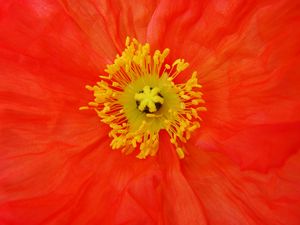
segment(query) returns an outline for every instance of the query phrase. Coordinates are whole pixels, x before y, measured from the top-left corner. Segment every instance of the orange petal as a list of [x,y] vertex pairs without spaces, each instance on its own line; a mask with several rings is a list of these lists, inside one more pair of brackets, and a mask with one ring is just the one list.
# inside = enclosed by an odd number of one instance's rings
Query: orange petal
[[124,47],[124,41],[128,35],[129,36],[136,38],[143,43],[146,39],[147,27],[148,23],[151,18],[153,13],[156,8],[156,1],[145,0],[139,1],[139,3],[132,1],[124,1],[120,0],[111,2],[110,1],[96,0],[81,1],[71,0],[62,0],[60,1],[70,15],[83,31],[89,38],[94,48],[98,52],[103,54],[112,61],[115,57],[116,53],[121,53]]
[[[199,147],[224,152],[241,165],[242,167],[263,170],[282,164],[286,158],[299,149],[300,143],[298,137],[300,133],[299,121],[300,107],[299,99],[300,93],[300,81],[299,77],[300,65],[299,52],[300,48],[299,15],[299,7],[295,1],[281,1],[275,4],[268,4],[263,7],[258,7],[245,18],[239,29],[222,39],[210,54],[204,63],[198,65],[198,71],[200,75],[200,81],[203,85],[203,97],[206,101],[207,112],[203,117],[202,129],[199,129],[199,136],[197,136]],[[277,20],[275,24],[271,22],[273,18]]]
[[300,156],[299,152],[288,160],[282,168],[273,169],[266,173],[261,173],[253,171],[242,171],[230,160],[219,153],[205,152],[191,146],[189,148],[190,156],[186,157],[182,162],[182,170],[184,175],[197,197],[201,200],[208,224],[247,224],[251,225],[262,224],[284,224],[295,225],[299,224],[300,202],[300,176],[298,172],[300,168],[299,164]]
[[162,194],[162,224],[182,225],[199,224],[207,225],[206,217],[201,200],[197,198],[194,191],[189,184],[183,175],[181,171],[179,159],[173,146],[170,142],[167,132],[161,132],[160,139],[160,143],[158,155],[158,162],[162,171],[162,182],[161,186]]

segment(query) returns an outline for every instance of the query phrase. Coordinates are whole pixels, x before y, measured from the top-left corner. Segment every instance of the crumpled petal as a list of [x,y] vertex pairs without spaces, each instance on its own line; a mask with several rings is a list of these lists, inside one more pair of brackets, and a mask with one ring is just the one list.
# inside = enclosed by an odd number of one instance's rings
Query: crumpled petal
[[203,207],[203,211],[206,216],[208,224],[219,224],[232,225],[247,224],[251,225],[264,224],[283,224],[296,225],[300,223],[299,212],[300,214],[300,174],[294,171],[299,171],[299,166],[300,154],[299,152],[288,159],[282,168],[271,169],[268,173],[261,173],[253,171],[242,171],[228,158],[220,153],[203,151],[189,144],[190,155],[183,160],[181,164],[182,172],[197,197],[201,200]]
[[22,224],[25,220],[29,225],[42,224],[71,224],[78,225],[91,223],[92,224],[148,224],[155,225],[158,217],[160,198],[159,189],[155,189],[159,183],[159,170],[152,160],[144,161],[137,160],[134,156],[126,156],[110,150],[108,140],[87,147],[80,152],[69,155],[63,152],[57,152],[24,157],[17,157],[13,159],[6,159],[5,164],[1,163],[2,175],[0,182],[1,186],[0,215],[1,221],[5,221],[9,224]]
[[155,48],[161,48],[169,47],[171,51],[171,57],[182,57],[190,63],[189,71],[178,81],[184,81],[193,69],[198,72],[200,82],[203,86],[204,99],[206,103],[207,112],[202,114],[203,121],[198,132],[194,132],[194,140],[201,149],[223,152],[229,156],[243,168],[265,171],[270,168],[280,166],[291,155],[300,149],[300,117],[300,104],[299,100],[300,92],[300,60],[299,56],[300,46],[300,33],[298,28],[300,24],[300,19],[299,1],[293,1],[283,0],[274,2],[267,1],[178,1],[174,4],[167,0],[160,2],[148,28],[148,39]]
[[[198,146],[202,148],[208,147],[212,150],[221,151],[227,154],[242,167],[264,171],[270,168],[279,166],[292,154],[300,149],[300,142],[299,138],[300,132],[300,104],[299,100],[300,92],[300,81],[298,75],[300,71],[299,57],[300,45],[300,33],[297,28],[300,24],[300,20],[295,18],[299,13],[299,6],[289,1],[282,1],[276,4],[259,9],[247,24],[240,36],[232,35],[219,46],[220,54],[213,64],[220,63],[215,69],[204,75],[202,83],[208,110],[203,119],[205,121],[198,137]],[[279,23],[271,23],[272,18],[280,18]]]
[[158,224],[186,225],[205,225],[207,224],[205,212],[203,211],[203,207],[201,199],[196,196],[194,191],[188,182],[183,175],[181,171],[180,160],[177,155],[173,145],[168,141],[169,138],[166,132],[161,132],[160,139],[160,146],[158,158],[158,162],[160,166],[162,175],[162,181],[161,185],[162,191],[162,223]]
[[[20,225],[55,224],[121,224],[125,225],[186,224],[299,224],[299,177],[295,171],[299,171],[299,153],[295,153],[299,145],[299,86],[298,33],[299,7],[297,1],[208,1],[124,1],[69,1],[31,0],[17,1],[1,1],[0,40],[1,95],[0,125],[0,221],[4,224]],[[122,51],[126,35],[135,37],[142,41],[149,41],[153,49],[167,47],[171,48],[171,59],[181,57],[190,62],[190,70],[198,70],[207,102],[208,111],[203,117],[203,127],[187,145],[189,155],[183,161],[179,160],[165,135],[161,135],[160,149],[157,157],[139,161],[132,155],[127,156],[111,150],[107,134],[109,127],[101,126],[93,112],[79,112],[78,107],[84,105],[90,96],[83,85],[94,83],[107,64],[113,60],[116,53]],[[242,171],[223,155],[202,150],[209,150],[225,152],[242,167],[270,171],[264,174],[251,171]],[[285,167],[274,169],[269,168],[282,165],[285,161]]]
[[119,0],[115,1],[97,0],[88,0],[84,1],[70,0],[61,0],[61,2],[69,14],[82,30],[88,37],[93,47],[112,61],[115,57],[117,53],[121,53],[124,48],[124,41],[127,36],[138,39],[141,42],[146,41],[147,27],[156,8],[157,0],[143,0],[138,2],[134,1],[125,1]]
[[[37,70],[27,69],[34,65],[27,57],[23,57],[22,63],[12,61],[17,55],[6,53],[7,59],[1,61],[2,75],[6,85],[1,85],[1,96],[4,101],[0,108],[0,117],[2,121],[0,143],[2,147],[0,153],[0,221],[6,224],[14,224],[19,225],[24,223],[32,225],[43,224],[124,224],[156,224],[160,200],[158,185],[160,177],[160,173],[153,158],[146,161],[136,159],[134,155],[128,156],[118,151],[113,152],[109,146],[108,127],[99,125],[99,119],[90,111],[80,112],[78,108],[86,91],[84,88],[79,87],[84,80],[76,76],[68,78],[57,68],[48,69],[48,65],[40,64]],[[147,196],[158,196],[151,199]],[[33,61],[39,63],[38,58]]]

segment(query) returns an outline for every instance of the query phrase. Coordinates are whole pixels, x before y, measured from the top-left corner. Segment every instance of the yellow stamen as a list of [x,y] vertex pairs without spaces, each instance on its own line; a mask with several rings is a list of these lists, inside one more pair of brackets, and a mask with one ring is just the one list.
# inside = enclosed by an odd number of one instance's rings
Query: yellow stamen
[[190,65],[182,59],[178,59],[171,65],[163,63],[169,53],[169,49],[165,49],[162,53],[157,49],[151,57],[150,52],[150,44],[141,45],[137,40],[128,38],[126,40],[126,47],[121,56],[117,56],[113,64],[107,66],[105,71],[108,75],[104,76],[100,76],[101,81],[93,86],[86,86],[86,88],[94,93],[94,101],[90,102],[87,106],[80,107],[80,110],[89,109],[94,109],[103,122],[109,125],[111,128],[109,135],[112,139],[111,145],[112,149],[121,149],[123,153],[130,154],[134,149],[139,149],[138,158],[146,158],[148,155],[153,156],[157,153],[159,142],[159,131],[163,129],[167,131],[170,137],[170,141],[174,146],[179,157],[183,159],[185,152],[184,145],[191,136],[191,134],[195,129],[199,128],[201,119],[199,113],[206,110],[203,104],[202,94],[200,91],[201,85],[198,84],[197,73],[193,72],[192,76],[186,83],[180,84],[176,84],[173,80]]

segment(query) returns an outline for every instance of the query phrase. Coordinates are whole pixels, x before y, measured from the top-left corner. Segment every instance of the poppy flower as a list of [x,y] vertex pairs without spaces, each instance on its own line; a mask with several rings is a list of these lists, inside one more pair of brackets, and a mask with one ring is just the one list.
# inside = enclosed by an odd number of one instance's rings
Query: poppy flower
[[85,1],[59,0],[6,0],[0,2],[0,64],[1,68],[0,97],[1,134],[0,139],[0,224],[18,225],[57,224],[151,225],[254,224],[273,225],[277,224],[298,225],[300,212],[300,100],[300,4],[297,0],[261,1],[224,0],[196,1],[192,0],[128,1],[89,0]]

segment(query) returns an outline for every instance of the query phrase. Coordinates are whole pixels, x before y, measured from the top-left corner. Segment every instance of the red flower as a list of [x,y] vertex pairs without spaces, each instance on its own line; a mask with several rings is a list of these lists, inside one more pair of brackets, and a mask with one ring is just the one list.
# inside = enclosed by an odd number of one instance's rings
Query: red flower
[[[277,225],[281,224],[300,225],[300,137],[300,56],[300,6],[298,1],[289,0],[271,1],[228,1],[222,0],[200,1],[185,0],[139,1],[103,1],[99,0],[75,1],[26,0],[22,1],[5,0],[0,2],[0,60],[1,72],[0,95],[1,99],[0,112],[1,129],[0,144],[0,224],[8,225],[65,224],[79,225],[88,224],[122,225],[157,224],[183,225],[212,224],[240,225],[248,224]],[[111,129],[99,121],[99,117],[91,110],[81,112],[77,108],[92,100],[91,93],[84,90],[84,85],[97,83],[107,64],[112,64],[117,53],[123,53],[126,36],[135,38],[142,43],[149,43],[152,50],[169,48],[170,52],[167,61],[171,63],[178,58],[185,59],[190,65],[179,79],[184,83],[193,71],[197,71],[207,112],[201,112],[201,127],[192,133],[191,139],[185,144],[186,154],[185,159],[179,159],[168,135],[161,131],[157,155],[140,160],[136,158],[135,153],[127,155],[111,150],[108,134]]]

